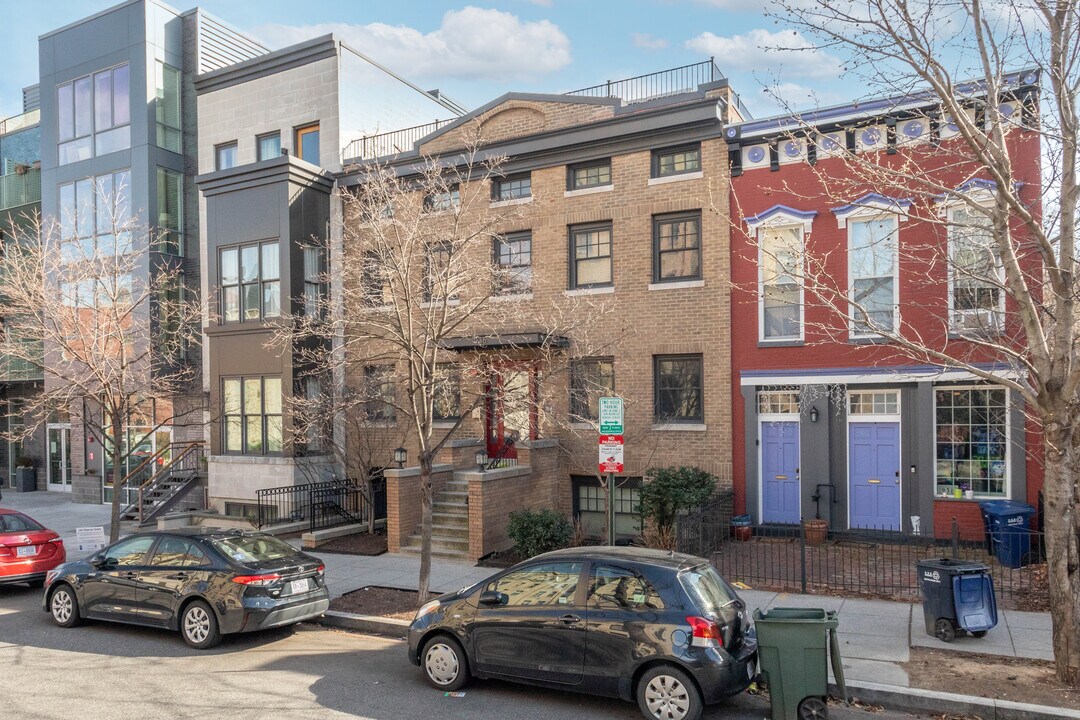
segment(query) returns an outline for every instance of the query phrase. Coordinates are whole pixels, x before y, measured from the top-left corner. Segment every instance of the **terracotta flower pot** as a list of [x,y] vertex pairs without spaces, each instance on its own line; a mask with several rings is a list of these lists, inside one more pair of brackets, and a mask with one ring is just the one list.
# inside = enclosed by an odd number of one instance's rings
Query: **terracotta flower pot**
[[820,519],[803,520],[803,524],[807,545],[822,545],[826,541],[828,528],[828,522]]

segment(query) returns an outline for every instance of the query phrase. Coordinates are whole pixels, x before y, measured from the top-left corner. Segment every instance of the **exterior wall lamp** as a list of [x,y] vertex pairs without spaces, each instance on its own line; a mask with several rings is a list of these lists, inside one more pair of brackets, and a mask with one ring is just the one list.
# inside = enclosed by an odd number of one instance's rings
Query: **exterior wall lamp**
[[489,459],[488,455],[485,449],[482,449],[475,452],[475,461],[479,472],[484,472]]
[[809,413],[810,421],[813,423],[817,423],[819,418],[819,412],[816,406],[812,406]]
[[402,447],[398,447],[393,452],[394,461],[399,469],[403,468],[407,458],[407,453],[406,449]]

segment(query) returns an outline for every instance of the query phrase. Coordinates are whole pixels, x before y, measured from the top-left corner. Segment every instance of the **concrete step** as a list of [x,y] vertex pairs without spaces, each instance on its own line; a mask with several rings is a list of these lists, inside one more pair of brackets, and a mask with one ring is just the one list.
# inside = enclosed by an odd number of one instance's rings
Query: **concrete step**
[[433,537],[437,536],[439,537],[457,539],[463,539],[467,540],[469,536],[469,530],[468,526],[450,525],[444,525],[436,523],[433,526]]
[[451,490],[462,491],[467,491],[468,487],[468,480],[448,480],[445,485],[445,489]]
[[[460,561],[468,561],[468,552],[440,550],[433,547],[432,552],[432,557],[440,559]],[[421,555],[421,549],[418,544],[417,546],[405,546],[401,548],[401,553],[416,556]]]
[[469,518],[467,513],[453,513],[433,512],[433,523],[435,526],[467,528],[469,524]]
[[465,504],[442,502],[437,501],[433,503],[433,514],[438,514],[461,515],[468,517],[468,508]]
[[463,492],[443,490],[437,493],[435,497],[435,502],[455,502],[463,505],[467,503],[468,496],[468,492]]
[[[469,547],[468,539],[459,539],[448,537],[433,535],[432,540],[432,549],[449,550],[467,552]],[[408,537],[408,545],[419,548],[422,540],[420,534],[413,534]]]

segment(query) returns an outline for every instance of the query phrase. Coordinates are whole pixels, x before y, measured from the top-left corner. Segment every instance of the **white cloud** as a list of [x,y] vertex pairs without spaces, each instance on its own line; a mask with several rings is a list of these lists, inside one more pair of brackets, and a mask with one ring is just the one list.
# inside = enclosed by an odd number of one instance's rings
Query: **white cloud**
[[743,102],[757,118],[800,112],[843,102],[846,98],[837,93],[790,82],[776,82],[765,84],[760,82],[756,84],[742,85],[736,88]]
[[663,38],[658,38],[646,33],[634,33],[632,36],[633,43],[636,47],[649,50],[658,50],[665,49],[668,45],[668,41]]
[[445,14],[438,29],[425,33],[405,25],[326,23],[300,26],[269,24],[255,28],[252,33],[273,47],[282,47],[333,32],[351,46],[394,71],[408,77],[447,77],[497,80],[533,77],[563,68],[571,62],[570,41],[558,26],[546,20],[524,22],[511,13],[469,6]]
[[786,77],[796,77],[820,79],[836,78],[843,68],[839,59],[815,47],[797,31],[785,30],[773,32],[763,29],[751,29],[747,34],[721,37],[707,31],[685,43],[687,48],[715,58],[717,65],[726,73],[737,70],[766,71]]

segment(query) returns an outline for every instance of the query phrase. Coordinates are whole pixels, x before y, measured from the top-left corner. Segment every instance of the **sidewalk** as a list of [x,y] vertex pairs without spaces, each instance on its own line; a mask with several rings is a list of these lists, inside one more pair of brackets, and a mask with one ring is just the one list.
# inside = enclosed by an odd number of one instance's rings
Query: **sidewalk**
[[[79,559],[90,554],[77,552],[76,527],[104,527],[106,540],[109,536],[111,510],[110,506],[73,503],[69,493],[43,491],[20,493],[8,488],[4,488],[0,507],[17,510],[24,513],[61,536],[69,559]],[[134,531],[134,523],[121,523],[121,536]]]

